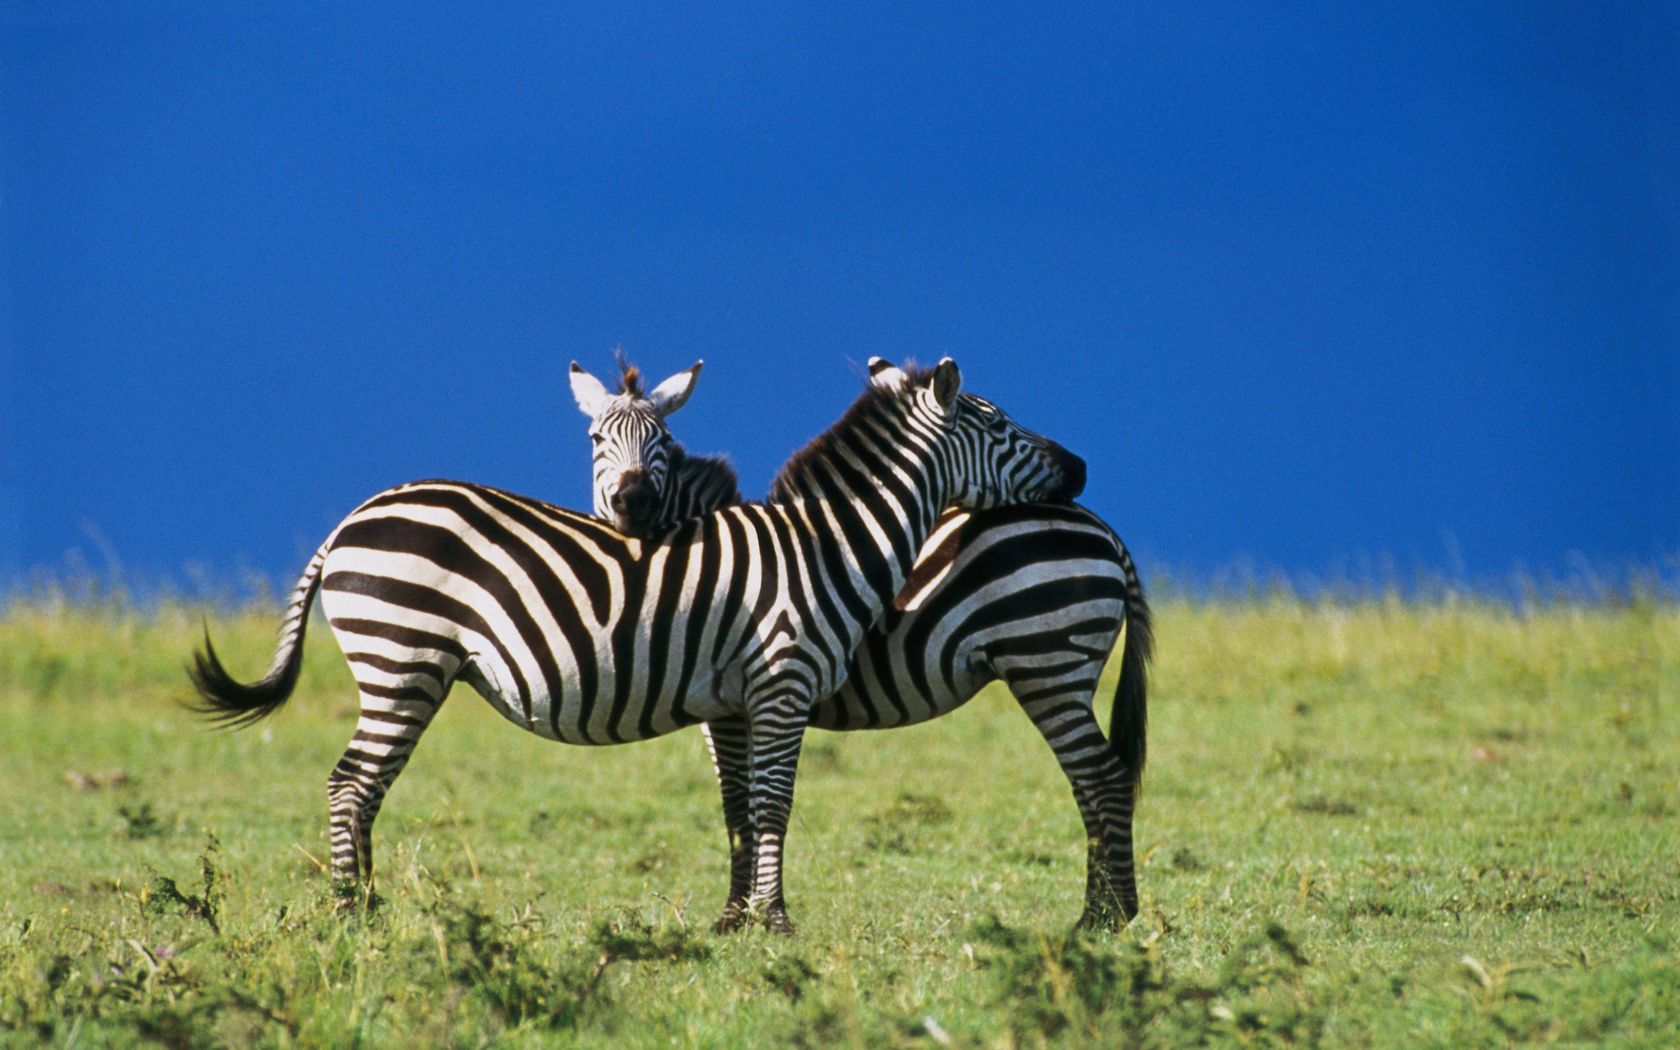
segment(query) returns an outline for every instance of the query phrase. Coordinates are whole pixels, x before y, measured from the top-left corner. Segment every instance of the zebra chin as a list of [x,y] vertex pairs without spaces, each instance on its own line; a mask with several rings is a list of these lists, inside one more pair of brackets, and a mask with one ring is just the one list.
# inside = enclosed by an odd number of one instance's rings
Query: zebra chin
[[647,538],[668,531],[674,523],[668,511],[662,510],[657,503],[637,506],[615,511],[608,519],[616,530],[628,536],[639,538]]
[[616,530],[628,536],[644,538],[663,530],[667,523],[663,521],[660,508],[656,500],[637,500],[623,505],[614,505],[609,519]]
[[638,515],[619,513],[610,519],[612,524],[617,531],[631,537],[645,538],[658,530],[658,523],[654,515]]

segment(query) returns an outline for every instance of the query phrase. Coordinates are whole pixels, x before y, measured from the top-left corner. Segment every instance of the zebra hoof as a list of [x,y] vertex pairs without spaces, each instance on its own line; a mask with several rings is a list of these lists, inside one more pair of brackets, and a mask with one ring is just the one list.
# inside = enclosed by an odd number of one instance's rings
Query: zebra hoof
[[1085,909],[1075,925],[1075,929],[1117,933],[1124,929],[1137,914],[1137,905],[1126,906],[1122,904],[1091,902],[1087,902]]
[[332,889],[332,899],[334,910],[341,916],[349,917],[371,915],[386,902],[366,884],[352,882],[350,883],[334,883]]
[[712,927],[713,932],[719,934],[728,934],[737,932],[745,928],[749,923],[749,915],[744,905],[739,901],[731,900],[726,905],[722,915],[715,921]]
[[1094,876],[1088,888],[1083,913],[1075,927],[1082,929],[1097,929],[1114,932],[1124,929],[1138,914],[1139,908],[1135,887],[1128,880],[1117,878],[1106,880]]
[[768,910],[764,917],[764,924],[767,930],[773,934],[785,937],[791,937],[797,932],[784,908],[776,907]]

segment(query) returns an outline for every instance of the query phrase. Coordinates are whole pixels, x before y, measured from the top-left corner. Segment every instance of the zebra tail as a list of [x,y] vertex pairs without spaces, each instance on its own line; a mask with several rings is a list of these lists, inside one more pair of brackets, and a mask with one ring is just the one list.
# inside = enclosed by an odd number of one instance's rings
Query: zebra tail
[[1142,776],[1147,756],[1147,717],[1148,663],[1154,653],[1151,612],[1135,567],[1123,543],[1116,543],[1126,585],[1125,607],[1126,611],[1125,636],[1120,675],[1112,709],[1109,730],[1110,745],[1130,773],[1135,793],[1141,789]]
[[320,581],[320,570],[331,542],[330,538],[317,551],[294,589],[281,628],[276,651],[269,670],[263,678],[251,683],[239,682],[224,668],[211,642],[206,627],[203,650],[195,651],[188,673],[201,701],[188,706],[221,728],[241,728],[249,726],[273,713],[290,698],[300,675],[303,646],[311,604]]

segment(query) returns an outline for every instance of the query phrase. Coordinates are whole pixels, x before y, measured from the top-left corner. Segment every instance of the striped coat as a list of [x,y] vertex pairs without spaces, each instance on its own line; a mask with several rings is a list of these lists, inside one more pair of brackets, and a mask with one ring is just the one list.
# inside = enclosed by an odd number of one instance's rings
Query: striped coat
[[[605,744],[649,738],[698,721],[741,720],[750,734],[748,813],[754,829],[749,910],[779,932],[792,932],[782,893],[781,857],[802,736],[813,703],[836,688],[864,633],[901,586],[940,509],[956,501],[979,505],[1071,496],[1083,485],[1084,463],[979,399],[961,393],[955,364],[911,375],[885,365],[846,416],[784,468],[785,496],[764,504],[724,508],[649,542],[622,536],[591,517],[497,490],[459,482],[420,482],[379,493],[350,514],[319,548],[296,588],[269,675],[243,684],[227,673],[206,641],[192,675],[209,714],[234,723],[248,722],[278,709],[295,686],[308,606],[316,590],[358,685],[361,712],[355,735],[329,778],[334,881],[352,893],[365,892],[372,878],[371,828],[384,797],[455,680],[465,681],[522,728],[562,742]],[[876,486],[860,487],[857,469],[874,457],[870,477],[893,476],[890,499]]]
[[[810,725],[831,730],[882,729],[915,724],[954,711],[992,681],[1004,681],[1047,742],[1072,785],[1090,843],[1083,923],[1112,927],[1136,914],[1137,898],[1131,832],[1135,792],[1146,754],[1147,662],[1151,648],[1149,607],[1128,551],[1098,516],[1074,505],[1027,504],[984,511],[948,510],[925,542],[906,586],[865,638],[840,689],[812,708]],[[639,372],[621,362],[623,374],[616,394],[572,364],[574,395],[591,422],[597,514],[638,535],[660,535],[689,518],[742,502],[734,472],[723,459],[690,455],[672,438],[665,420],[674,407],[642,390]],[[748,748],[745,726],[728,717],[706,725],[736,858],[726,918],[744,903],[751,887],[750,847],[753,831],[746,807]],[[1106,740],[1093,712],[1099,675],[1123,635],[1125,647]],[[680,383],[686,402],[699,365],[656,387],[667,390]],[[627,484],[636,489],[636,500],[613,499]]]

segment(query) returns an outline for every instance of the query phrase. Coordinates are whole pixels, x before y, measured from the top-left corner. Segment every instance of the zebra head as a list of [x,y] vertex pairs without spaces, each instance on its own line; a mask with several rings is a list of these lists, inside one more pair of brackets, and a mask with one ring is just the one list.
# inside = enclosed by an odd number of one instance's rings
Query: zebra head
[[953,504],[977,510],[1010,503],[1072,500],[1082,492],[1086,478],[1085,461],[1051,440],[1018,424],[997,406],[975,395],[960,392],[961,376],[954,361],[944,357],[934,369],[915,377],[877,356],[868,361],[872,385],[912,397],[912,427],[943,436],[930,442],[939,454]]
[[619,392],[613,393],[574,361],[570,370],[571,387],[580,410],[591,419],[589,430],[592,445],[593,513],[614,523],[620,531],[640,535],[658,514],[666,491],[675,445],[664,418],[685,404],[697,379],[702,362],[663,381],[645,394],[637,368],[623,365]]

